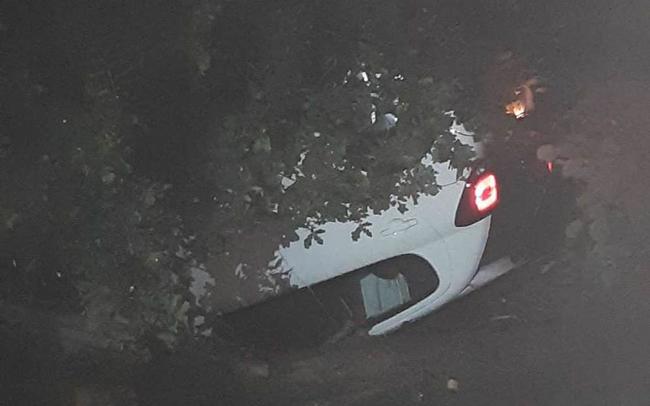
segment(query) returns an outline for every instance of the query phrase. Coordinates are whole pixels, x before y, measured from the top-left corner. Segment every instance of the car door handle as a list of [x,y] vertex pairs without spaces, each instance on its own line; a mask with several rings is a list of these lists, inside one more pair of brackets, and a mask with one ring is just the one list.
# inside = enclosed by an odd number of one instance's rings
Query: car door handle
[[405,219],[395,218],[389,222],[388,226],[380,232],[382,236],[386,237],[395,236],[408,230],[416,226],[418,222],[416,218],[411,218]]

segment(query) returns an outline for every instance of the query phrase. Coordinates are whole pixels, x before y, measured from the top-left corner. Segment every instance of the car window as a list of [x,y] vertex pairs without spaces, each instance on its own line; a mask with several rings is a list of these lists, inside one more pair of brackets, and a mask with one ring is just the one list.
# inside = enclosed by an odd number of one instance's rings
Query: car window
[[340,309],[337,313],[348,317],[358,324],[372,325],[393,315],[433,293],[438,286],[439,282],[434,269],[423,259],[415,255],[402,255],[370,265],[348,273],[338,278],[317,285],[312,288],[324,303],[328,303],[332,309]]

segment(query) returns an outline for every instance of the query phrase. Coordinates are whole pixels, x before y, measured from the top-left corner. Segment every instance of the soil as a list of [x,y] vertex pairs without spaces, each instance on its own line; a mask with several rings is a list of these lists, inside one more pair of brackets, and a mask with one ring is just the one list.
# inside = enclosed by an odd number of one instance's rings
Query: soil
[[[373,338],[355,333],[335,343],[296,349],[232,348],[214,340],[204,340],[189,349],[172,353],[161,347],[146,365],[133,365],[95,354],[82,362],[68,360],[54,333],[35,335],[32,330],[0,318],[0,404],[123,405],[240,405],[566,405],[648,405],[650,397],[650,246],[650,217],[645,204],[650,198],[647,152],[650,148],[649,126],[650,78],[645,67],[650,59],[644,45],[650,37],[644,18],[647,7],[638,0],[613,10],[603,19],[601,47],[579,48],[590,39],[574,38],[574,56],[564,61],[550,47],[543,52],[549,79],[547,95],[540,96],[536,111],[512,133],[494,136],[526,136],[533,130],[544,133],[557,151],[557,168],[570,186],[555,188],[549,212],[539,218],[541,225],[560,226],[546,233],[531,233],[517,219],[516,206],[503,210],[501,219],[495,216],[496,251],[513,244],[512,235],[525,236],[528,262],[492,284],[389,336]],[[488,117],[498,129],[503,112],[495,108]],[[55,331],[46,322],[40,331]]]

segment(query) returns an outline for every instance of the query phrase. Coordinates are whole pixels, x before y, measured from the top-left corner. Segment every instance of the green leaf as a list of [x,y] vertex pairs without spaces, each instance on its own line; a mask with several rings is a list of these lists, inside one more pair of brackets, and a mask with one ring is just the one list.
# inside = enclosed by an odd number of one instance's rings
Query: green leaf
[[452,154],[450,162],[451,166],[459,170],[459,173],[462,172],[462,169],[467,168],[470,164],[472,160],[477,156],[472,146],[463,143],[458,140],[456,140],[453,145]]
[[373,224],[369,222],[364,222],[359,224],[358,224],[357,228],[352,232],[352,238],[355,242],[356,241],[360,239],[362,231],[366,236],[371,237],[372,237],[372,233],[371,232],[367,227],[371,226]]
[[353,232],[352,230],[351,236],[353,240],[355,242],[359,240],[361,233],[361,226],[358,226]]

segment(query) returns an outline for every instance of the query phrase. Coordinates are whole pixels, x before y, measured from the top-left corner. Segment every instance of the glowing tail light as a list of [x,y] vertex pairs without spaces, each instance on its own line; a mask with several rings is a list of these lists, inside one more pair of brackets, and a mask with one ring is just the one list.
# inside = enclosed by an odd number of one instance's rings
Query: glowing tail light
[[468,226],[488,216],[498,206],[499,200],[499,185],[496,176],[490,172],[485,172],[475,175],[474,173],[467,182],[460,201],[456,215],[455,225],[459,227]]
[[492,174],[487,174],[487,176],[481,177],[474,185],[474,198],[476,207],[480,213],[489,210],[495,206],[498,200],[498,193],[496,181],[496,177]]

